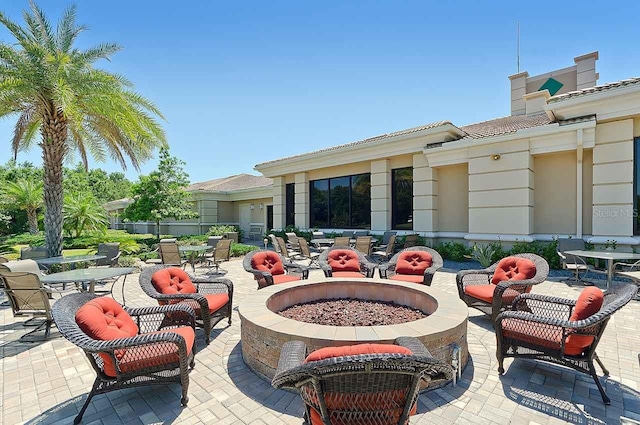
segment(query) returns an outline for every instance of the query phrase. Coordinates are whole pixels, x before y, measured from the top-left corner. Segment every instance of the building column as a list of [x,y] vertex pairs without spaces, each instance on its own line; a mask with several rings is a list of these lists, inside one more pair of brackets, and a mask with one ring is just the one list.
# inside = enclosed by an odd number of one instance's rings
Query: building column
[[286,226],[286,216],[285,218],[286,206],[285,204],[286,200],[286,187],[284,177],[273,177],[273,227],[276,229],[284,229]]
[[308,229],[310,221],[309,218],[309,182],[307,173],[299,173],[295,175],[295,224],[298,229]]
[[429,167],[427,159],[424,154],[415,154],[413,157],[413,230],[419,232],[437,232],[438,211],[437,198],[438,191],[437,170],[433,168]]
[[596,125],[596,144],[593,150],[593,213],[592,232],[594,236],[620,236],[631,237],[633,233],[633,186],[634,170],[633,159],[634,155],[633,136],[633,119]]
[[534,176],[534,163],[527,140],[499,146],[480,146],[469,150],[469,240],[495,240],[498,236],[504,241],[530,241],[534,226],[533,204]]
[[391,172],[388,160],[371,161],[371,231],[382,232],[391,229],[392,222],[391,187]]

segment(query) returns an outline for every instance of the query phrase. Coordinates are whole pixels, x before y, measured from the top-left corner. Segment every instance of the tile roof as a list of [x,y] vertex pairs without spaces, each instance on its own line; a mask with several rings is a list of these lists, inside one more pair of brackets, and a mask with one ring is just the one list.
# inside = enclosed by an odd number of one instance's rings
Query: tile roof
[[546,125],[553,122],[544,112],[531,115],[523,115],[509,116],[476,123],[460,127],[471,139],[479,139],[513,133],[517,132],[518,130]]
[[240,174],[226,177],[192,184],[185,189],[188,191],[192,191],[203,190],[217,192],[230,192],[249,189],[260,188],[272,185],[273,180],[265,177],[246,174]]
[[592,94],[609,90],[622,87],[633,85],[640,84],[640,77],[636,77],[605,84],[579,90],[569,92],[559,95],[552,97],[548,100],[548,103],[551,103],[565,100],[581,96]]
[[388,138],[409,134],[433,128],[452,123],[448,121],[438,121],[404,130],[380,135],[361,140],[314,151],[306,153],[291,156],[261,163],[256,166],[258,166],[271,164],[293,159],[305,157],[310,155],[342,149],[348,147],[367,144],[376,141]]

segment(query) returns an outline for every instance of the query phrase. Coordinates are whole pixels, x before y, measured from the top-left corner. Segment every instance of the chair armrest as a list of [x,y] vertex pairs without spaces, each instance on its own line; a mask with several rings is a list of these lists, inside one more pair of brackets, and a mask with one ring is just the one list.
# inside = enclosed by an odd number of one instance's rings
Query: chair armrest
[[195,324],[196,316],[195,311],[190,305],[178,303],[161,306],[157,306],[133,308],[125,307],[125,311],[134,318],[139,327],[147,332],[155,331],[169,327],[190,326],[195,329]]
[[323,271],[326,277],[332,277],[332,270],[329,264],[323,263],[322,264],[321,262],[320,267]]
[[228,279],[224,278],[218,278],[214,279],[206,278],[196,278],[193,282],[196,286],[199,293],[207,294],[211,294],[220,293],[223,291],[230,294],[233,293],[234,287],[232,281]]
[[282,347],[277,369],[271,384],[276,388],[291,387],[288,383],[292,380],[286,376],[290,371],[302,365],[306,356],[306,344],[301,341],[287,341]]
[[379,273],[382,278],[388,278],[388,272],[393,272],[395,269],[395,264],[389,263],[385,263],[377,266],[379,271]]
[[576,300],[561,298],[538,294],[525,293],[517,296],[513,301],[511,307],[511,311],[518,311],[530,313],[542,317],[554,318],[568,320],[576,303]]
[[[133,337],[110,340],[93,340],[88,344],[84,344],[82,348],[86,351],[95,353],[100,352],[108,352],[113,353],[115,350],[134,347],[139,347],[145,345],[152,345],[160,343],[173,343],[177,345],[181,355],[186,356],[187,349],[185,338],[177,333],[167,332],[165,333],[146,333],[137,335]],[[119,360],[112,357],[117,365]]]
[[500,313],[496,319],[496,330],[501,331],[501,322],[506,319],[513,319],[555,326],[563,329],[563,333],[567,334],[566,329],[581,329],[591,327],[598,322],[611,314],[600,312],[595,314],[583,320],[577,321],[573,321],[551,317],[545,317],[529,312],[508,310]]
[[284,261],[283,263],[284,267],[288,270],[290,268],[298,270],[302,275],[304,279],[308,278],[309,272],[309,268],[306,266],[298,264],[292,262]]
[[619,266],[623,271],[637,271],[640,267],[640,260],[634,263],[630,263],[620,262],[614,263],[614,273]]
[[395,344],[410,349],[413,355],[420,356],[426,356],[431,357],[431,354],[421,341],[414,337],[397,337],[394,342]]
[[443,266],[439,265],[434,265],[424,270],[423,274],[424,278],[424,284],[430,286],[436,271],[437,271]]
[[378,265],[367,260],[362,261],[361,259],[360,263],[360,267],[365,269],[366,271],[366,277],[373,277],[373,275],[377,266]]

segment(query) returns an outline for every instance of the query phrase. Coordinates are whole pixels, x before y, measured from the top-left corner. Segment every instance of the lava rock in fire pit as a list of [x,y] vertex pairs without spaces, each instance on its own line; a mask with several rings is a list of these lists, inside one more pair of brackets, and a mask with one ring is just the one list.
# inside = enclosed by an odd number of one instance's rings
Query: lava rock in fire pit
[[334,326],[370,326],[399,324],[418,320],[428,316],[420,310],[390,302],[349,299],[323,299],[311,302],[292,305],[277,313],[291,319],[309,323]]

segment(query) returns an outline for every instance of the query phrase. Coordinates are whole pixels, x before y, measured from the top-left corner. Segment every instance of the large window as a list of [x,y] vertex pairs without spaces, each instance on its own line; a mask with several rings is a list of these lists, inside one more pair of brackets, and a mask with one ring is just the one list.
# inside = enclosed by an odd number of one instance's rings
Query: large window
[[311,181],[310,183],[311,199],[311,218],[310,226],[315,227],[356,228],[370,228],[371,220],[370,174],[362,174],[358,175]]
[[392,170],[392,228],[396,230],[413,230],[413,167],[397,169]]
[[286,184],[285,203],[285,226],[295,226],[295,183]]
[[640,218],[638,213],[640,206],[640,137],[634,139],[634,211],[633,209],[634,217],[634,235],[640,234]]

